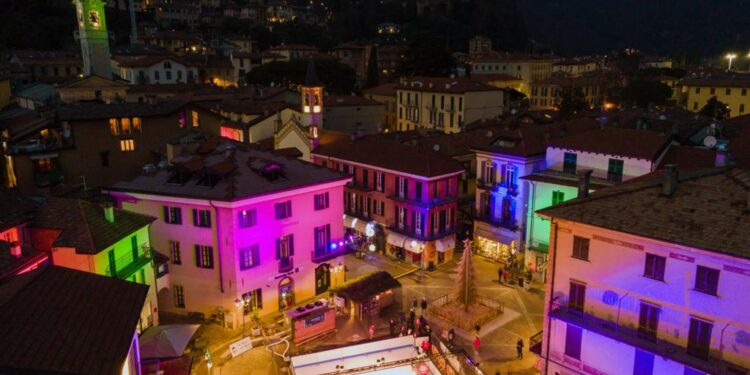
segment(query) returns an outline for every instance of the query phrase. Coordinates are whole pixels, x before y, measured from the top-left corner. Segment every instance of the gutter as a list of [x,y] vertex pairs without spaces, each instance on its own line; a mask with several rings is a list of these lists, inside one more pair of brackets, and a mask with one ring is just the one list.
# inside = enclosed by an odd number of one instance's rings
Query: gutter
[[225,293],[223,282],[223,274],[221,253],[221,239],[219,238],[220,228],[218,211],[218,207],[215,206],[212,200],[209,200],[208,203],[213,209],[214,215],[214,219],[216,223],[216,227],[215,230],[212,230],[212,241],[216,244],[218,266],[219,276],[219,284],[221,293]]
[[[551,224],[552,233],[552,237],[554,241],[554,245],[551,250],[553,251],[552,268],[552,272],[550,285],[549,289],[550,293],[549,307],[551,312],[552,304],[554,300],[555,270],[556,271],[557,243],[558,225],[554,220]],[[545,375],[548,370],[550,352],[551,338],[551,318],[548,310],[547,317],[548,322],[547,329],[547,342],[544,359],[545,361]]]

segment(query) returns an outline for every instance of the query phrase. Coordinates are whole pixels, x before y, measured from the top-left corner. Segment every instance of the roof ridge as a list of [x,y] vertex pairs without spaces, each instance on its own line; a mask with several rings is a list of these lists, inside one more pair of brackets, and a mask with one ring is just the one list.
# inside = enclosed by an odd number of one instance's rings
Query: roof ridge
[[83,219],[84,226],[86,237],[89,242],[90,247],[96,251],[100,250],[96,248],[96,244],[93,237],[89,223],[88,219],[88,215],[86,215],[85,209],[82,204],[91,204],[93,207],[93,204],[83,200],[77,200],[76,205],[80,208]]

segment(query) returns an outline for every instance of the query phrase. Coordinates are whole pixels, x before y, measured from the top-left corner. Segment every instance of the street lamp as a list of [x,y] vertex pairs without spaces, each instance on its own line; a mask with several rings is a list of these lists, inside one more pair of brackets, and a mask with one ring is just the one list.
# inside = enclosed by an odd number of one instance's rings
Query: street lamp
[[245,295],[242,299],[236,298],[234,302],[235,302],[235,305],[239,312],[239,315],[242,321],[242,336],[244,339],[245,335],[245,329],[244,308],[245,308],[250,305],[249,304],[249,296]]
[[732,63],[735,58],[737,58],[737,55],[733,53],[730,53],[726,55],[725,58],[728,59],[728,71],[731,71]]

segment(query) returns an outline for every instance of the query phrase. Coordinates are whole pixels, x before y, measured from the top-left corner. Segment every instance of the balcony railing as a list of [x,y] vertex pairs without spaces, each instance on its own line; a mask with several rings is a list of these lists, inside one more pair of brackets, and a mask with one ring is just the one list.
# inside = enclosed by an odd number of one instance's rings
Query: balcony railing
[[487,180],[480,178],[477,181],[477,188],[480,189],[499,193],[501,195],[507,195],[516,196],[518,193],[518,184],[509,184],[505,182],[495,182],[491,180]]
[[279,263],[278,272],[281,273],[291,271],[294,267],[294,265],[293,258],[289,257],[281,257],[283,258],[279,259]]
[[[106,275],[110,276],[114,276],[120,279],[127,279],[135,273],[151,262],[153,249],[146,247],[142,247],[141,250],[135,258],[131,255],[123,256],[115,259],[115,263],[107,268]],[[114,275],[113,272],[113,267],[114,269]]]
[[540,331],[529,338],[529,351],[538,355],[541,355],[541,351],[543,338],[543,331]]
[[423,200],[421,199],[414,199],[397,194],[387,196],[391,199],[402,202],[417,206],[424,207],[434,207],[440,205],[452,203],[458,201],[458,196],[446,196]]
[[315,251],[311,252],[311,260],[315,263],[319,263],[327,261],[333,259],[337,257],[351,253],[357,250],[357,246],[353,245],[343,245],[345,246],[340,246],[333,250],[329,249],[319,249]]
[[476,218],[477,220],[491,225],[497,227],[499,227],[514,231],[519,229],[516,220],[503,220],[499,218],[489,215],[481,215]]
[[655,337],[643,337],[643,333],[636,327],[627,326],[591,315],[574,309],[567,306],[564,300],[558,300],[553,304],[550,317],[575,325],[589,331],[629,345],[707,373],[717,374],[731,373],[729,369],[736,369],[737,366],[721,359],[718,353],[710,353],[708,358],[699,358],[688,353],[688,349],[672,342]]
[[368,184],[368,186],[365,186],[361,184],[357,184],[350,181],[346,185],[347,189],[355,190],[364,193],[373,192],[374,188],[373,184]]
[[372,220],[371,214],[361,212],[349,209],[346,209],[344,212],[346,215],[354,217],[358,219],[368,221]]
[[446,237],[447,236],[455,234],[456,230],[455,227],[449,227],[437,232],[438,233],[429,234],[429,230],[425,229],[423,234],[416,230],[407,226],[398,226],[395,220],[389,220],[385,223],[389,230],[397,233],[402,234],[411,238],[423,241],[430,241]]
[[527,243],[527,247],[531,250],[543,253],[548,253],[549,251],[549,244],[533,239],[532,239],[528,242]]

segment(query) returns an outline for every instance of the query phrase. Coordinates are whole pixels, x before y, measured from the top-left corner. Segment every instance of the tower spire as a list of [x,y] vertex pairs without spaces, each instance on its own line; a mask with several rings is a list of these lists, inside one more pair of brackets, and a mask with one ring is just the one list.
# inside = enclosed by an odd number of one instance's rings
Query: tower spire
[[109,35],[106,21],[104,5],[102,0],[72,0],[76,7],[78,22],[78,34],[81,45],[81,53],[83,61],[83,73],[85,76],[92,75],[98,75],[110,79],[112,78],[109,45]]

